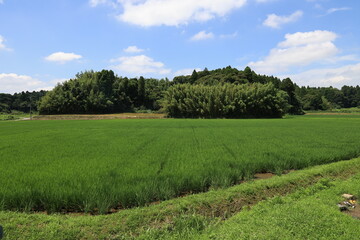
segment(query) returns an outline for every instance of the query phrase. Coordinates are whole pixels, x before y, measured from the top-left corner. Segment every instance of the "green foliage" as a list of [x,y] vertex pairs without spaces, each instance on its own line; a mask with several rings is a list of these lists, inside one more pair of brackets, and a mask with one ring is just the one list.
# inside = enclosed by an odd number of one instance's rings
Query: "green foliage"
[[301,168],[351,158],[359,155],[360,143],[359,118],[344,117],[338,118],[297,117],[289,119],[198,120],[194,119],[119,120],[75,121],[0,121],[0,147],[1,151],[0,166],[0,205],[2,209],[19,210],[46,210],[52,212],[71,211],[106,212],[111,208],[140,206],[155,201],[173,198],[186,193],[194,193],[229,186],[251,177],[258,172],[280,172],[284,170]]
[[0,93],[0,112],[6,113],[10,113],[14,111],[19,111],[27,113],[30,111],[30,107],[31,105],[31,110],[36,112],[38,111],[37,106],[39,101],[46,93],[46,91],[36,91],[30,92],[26,91],[26,92],[17,93],[13,94],[14,95],[8,94]]
[[266,84],[255,83],[251,84],[234,85],[228,84],[211,86],[186,84],[180,85],[176,85],[168,89],[165,95],[163,105],[170,117],[198,118],[247,118],[245,117],[261,118],[270,117],[268,118],[280,117],[287,111],[287,101],[285,93],[275,88],[272,83]]
[[[193,71],[191,75],[185,76],[177,76],[173,80],[148,78],[143,77],[130,79],[117,76],[110,70],[103,70],[99,72],[89,71],[78,73],[76,77],[58,85],[40,101],[47,91],[17,93],[13,95],[0,93],[0,112],[10,112],[14,110],[29,112],[31,104],[32,111],[38,111],[38,106],[41,114],[49,114],[110,113],[130,112],[140,109],[155,111],[160,110],[164,94],[171,86],[181,84],[220,86],[228,84],[235,88],[239,85],[260,84],[273,84],[274,88],[285,91],[287,96],[283,95],[287,101],[286,113],[298,115],[304,114],[303,110],[329,110],[339,108],[348,108],[360,106],[360,87],[344,86],[340,90],[335,88],[321,88],[299,87],[288,78],[281,80],[276,77],[257,74],[250,67],[240,70],[230,66],[209,71],[206,67],[203,71]],[[224,115],[218,117],[229,117]],[[273,115],[277,115],[276,111]]]
[[192,75],[184,76],[178,76],[173,79],[174,84],[181,84],[188,83],[192,84],[215,85],[229,83],[233,84],[258,83],[269,83],[269,82],[273,83],[276,88],[279,88],[280,83],[280,79],[272,76],[258,75],[248,67],[245,68],[244,71],[239,70],[230,66],[221,69],[217,69],[210,71],[206,68],[202,71],[196,72],[194,69]]
[[[282,81],[272,76],[258,75],[247,66],[243,72],[229,66],[225,68],[209,71],[206,67],[203,72],[194,70],[190,76],[178,76],[171,82],[167,79],[158,80],[153,78],[147,79],[143,77],[130,79],[117,76],[110,70],[103,70],[98,72],[90,71],[78,73],[75,78],[59,84],[44,96],[45,92],[33,93],[32,105],[36,105],[41,96],[42,98],[38,105],[40,114],[89,114],[110,113],[131,112],[140,109],[154,111],[160,110],[161,104],[167,101],[164,97],[164,93],[172,86],[182,84],[189,84],[197,88],[208,86],[218,90],[209,92],[205,91],[202,92],[203,97],[209,106],[200,106],[202,113],[198,114],[188,113],[184,115],[169,114],[173,116],[189,117],[281,117],[284,113],[297,114],[302,114],[301,106],[292,88],[286,87],[286,81],[290,82],[290,87],[294,86],[289,78]],[[30,101],[27,93],[23,93],[20,97],[14,95],[16,99],[23,99],[9,105],[9,99],[13,96],[4,94],[0,95],[0,111],[6,112],[15,109],[25,110],[29,108]],[[235,94],[236,96],[220,94],[219,90],[227,88],[227,94]],[[283,88],[288,96],[278,91]],[[224,109],[219,110],[214,108],[224,105]],[[225,99],[210,100],[217,97],[225,97]],[[287,99],[287,105],[283,104],[283,99]],[[245,101],[242,97],[252,98]],[[266,95],[257,96],[258,93]],[[262,107],[262,101],[266,102]],[[245,93],[240,95],[239,91]],[[211,101],[218,101],[216,104]],[[31,106],[36,110],[36,106]]]
[[325,88],[325,87],[318,88],[302,87],[301,88],[297,87],[295,91],[297,96],[300,98],[304,110],[329,110],[341,108],[349,108],[356,107],[360,106],[360,86],[343,86],[340,90],[336,88],[330,87]]
[[116,76],[113,71],[103,70],[100,72],[88,71],[77,74],[76,79],[72,79],[58,85],[45,96],[41,100],[39,106],[40,114],[63,114],[96,113],[114,113],[134,111],[135,108],[143,107],[147,109],[158,110],[160,106],[156,103],[162,96],[163,92],[169,85],[169,80],[162,80],[146,79],[142,77],[138,79],[134,78],[133,79],[123,78]]
[[290,78],[285,78],[280,84],[280,89],[284,91],[288,94],[288,102],[290,106],[287,112],[287,113],[292,114],[300,115],[303,114],[301,103],[296,95],[295,90],[295,86],[291,80]]

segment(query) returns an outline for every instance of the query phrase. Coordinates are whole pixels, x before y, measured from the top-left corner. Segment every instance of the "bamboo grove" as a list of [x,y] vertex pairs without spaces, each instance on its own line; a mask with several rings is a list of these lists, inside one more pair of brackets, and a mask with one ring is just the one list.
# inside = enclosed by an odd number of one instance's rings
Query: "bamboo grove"
[[170,87],[166,93],[164,99],[164,106],[169,116],[174,117],[199,118],[242,118],[251,117],[255,118],[270,117],[281,117],[288,109],[288,96],[285,92],[275,88],[272,83],[262,84],[258,83],[237,85],[232,84],[228,84],[211,86],[183,84]]

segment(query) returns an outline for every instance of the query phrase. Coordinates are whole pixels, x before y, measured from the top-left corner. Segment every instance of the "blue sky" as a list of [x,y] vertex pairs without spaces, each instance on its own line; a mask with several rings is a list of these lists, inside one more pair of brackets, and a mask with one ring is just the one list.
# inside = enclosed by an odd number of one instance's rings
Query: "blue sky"
[[299,85],[324,86],[360,85],[360,1],[354,0],[153,0],[0,0],[0,92],[11,93],[28,90],[51,89],[57,83],[74,77],[77,72],[88,70],[112,69],[120,76],[136,77],[141,76],[172,79],[175,75],[191,73],[193,69],[213,69],[225,67],[229,65],[240,69],[249,66],[258,73],[277,76],[281,78],[290,77]]

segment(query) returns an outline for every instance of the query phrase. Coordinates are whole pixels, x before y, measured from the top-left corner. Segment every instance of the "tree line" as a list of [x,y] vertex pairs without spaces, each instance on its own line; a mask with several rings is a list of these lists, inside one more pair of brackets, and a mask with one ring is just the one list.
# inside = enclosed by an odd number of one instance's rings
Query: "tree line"
[[344,86],[340,89],[335,88],[331,87],[311,87],[297,87],[295,92],[297,96],[301,99],[303,110],[327,110],[332,109],[345,108],[360,107],[360,86]]
[[[30,105],[41,114],[52,114],[111,113],[141,111],[149,110],[154,111],[164,111],[171,116],[182,117],[202,117],[206,118],[225,117],[271,117],[280,116],[286,113],[293,114],[302,114],[304,110],[325,110],[335,108],[360,107],[360,86],[353,87],[345,86],[340,89],[330,87],[323,88],[300,87],[287,78],[282,80],[276,77],[257,74],[247,66],[243,71],[230,66],[210,71],[206,68],[202,71],[193,71],[191,75],[175,77],[172,82],[167,79],[143,78],[145,77],[134,78],[120,77],[110,70],[80,72],[74,78],[59,84],[52,91],[28,92],[17,93],[13,95],[7,94],[0,94],[0,111],[17,110],[27,112]],[[259,112],[264,112],[263,116],[259,116]]]
[[116,76],[112,70],[103,70],[99,72],[89,71],[78,73],[75,79],[71,79],[61,84],[59,84],[51,91],[46,94],[41,100],[39,104],[39,110],[40,114],[75,114],[90,113],[94,114],[99,113],[110,113],[129,112],[137,110],[159,110],[160,106],[157,101],[162,98],[164,92],[171,84],[168,79],[157,80],[152,78],[146,79],[142,77],[138,78],[125,78]]
[[[194,70],[190,76],[176,76],[172,82],[167,79],[158,80],[150,78],[125,78],[117,76],[110,70],[103,70],[99,72],[88,71],[77,74],[75,78],[58,85],[41,99],[38,107],[41,114],[90,113],[109,113],[135,111],[149,109],[155,111],[161,110],[173,117],[201,117],[208,118],[231,117],[279,117],[286,113],[298,114],[302,113],[301,105],[295,94],[295,87],[290,79],[281,80],[272,76],[258,75],[248,67],[243,71],[228,67],[211,71],[206,69],[198,72]],[[184,105],[184,101],[191,102],[192,106]],[[175,106],[176,100],[179,105]],[[185,96],[183,100],[179,98]]]
[[18,111],[27,113],[31,110],[37,112],[38,110],[38,105],[41,98],[46,95],[47,91],[37,91],[29,92],[29,91],[12,94],[10,94],[0,93],[0,112],[5,113],[10,113],[15,110],[16,111]]

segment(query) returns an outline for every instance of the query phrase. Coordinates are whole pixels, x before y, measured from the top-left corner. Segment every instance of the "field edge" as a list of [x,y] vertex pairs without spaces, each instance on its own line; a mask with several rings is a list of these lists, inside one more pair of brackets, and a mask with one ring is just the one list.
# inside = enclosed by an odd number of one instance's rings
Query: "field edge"
[[89,216],[79,215],[67,215],[55,214],[51,215],[39,214],[32,214],[4,211],[0,213],[0,225],[4,226],[5,239],[112,239],[128,239],[145,236],[152,231],[172,231],[179,223],[179,219],[185,219],[185,223],[189,221],[202,229],[232,217],[243,209],[247,209],[264,200],[277,196],[282,196],[313,185],[325,178],[332,179],[347,179],[360,171],[360,158],[332,163],[325,165],[317,166],[268,179],[253,181],[248,182],[225,189],[211,191],[162,202],[156,205],[126,210],[110,215]]

